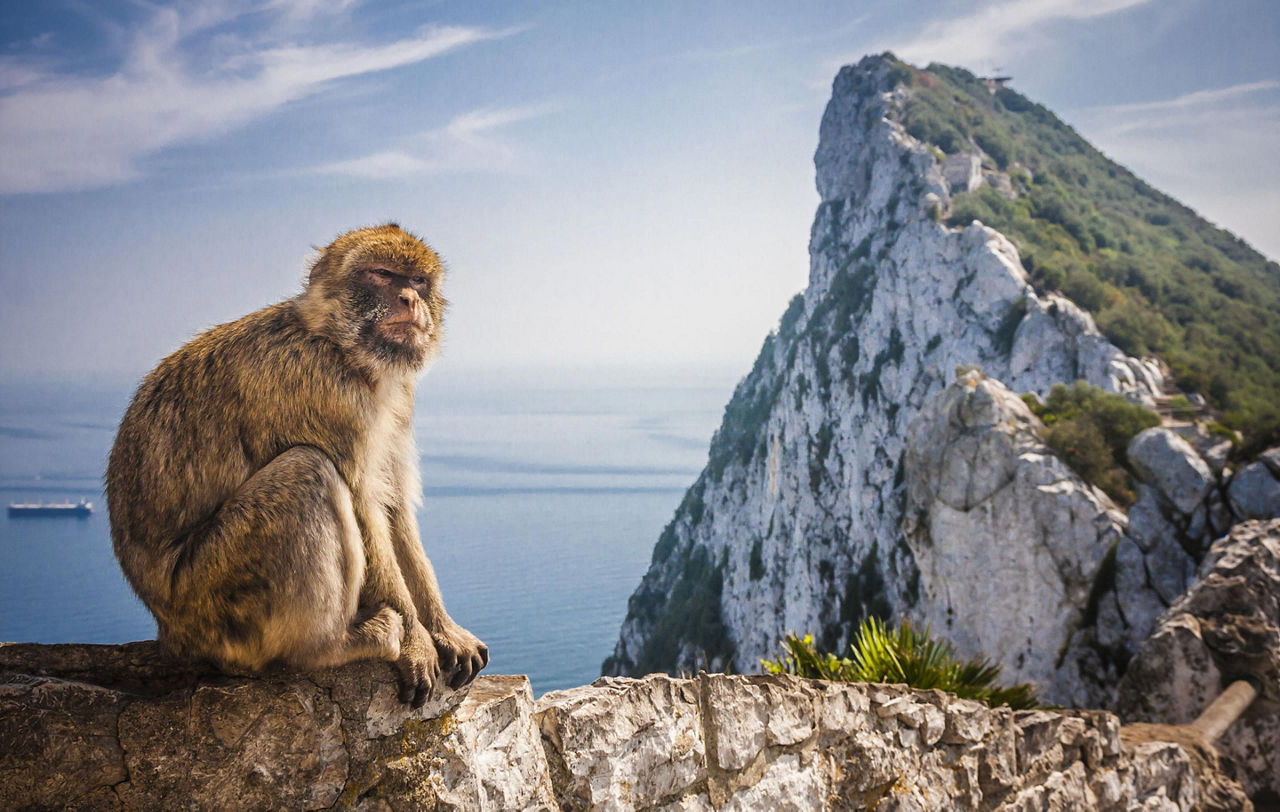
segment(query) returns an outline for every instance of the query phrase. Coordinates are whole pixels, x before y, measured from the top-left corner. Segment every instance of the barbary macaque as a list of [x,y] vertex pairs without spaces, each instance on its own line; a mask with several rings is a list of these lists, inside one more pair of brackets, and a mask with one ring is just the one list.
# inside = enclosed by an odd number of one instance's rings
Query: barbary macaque
[[273,664],[312,669],[372,658],[393,662],[401,673],[401,700],[419,708],[439,685],[461,688],[488,663],[488,648],[447,615],[434,573],[420,542],[415,512],[422,492],[411,423],[417,374],[438,354],[445,301],[440,291],[445,269],[431,247],[393,223],[342,234],[319,254],[299,295],[203,333],[165,359],[145,377],[123,419],[108,463],[106,481],[114,549],[129,582],[157,620],[159,643],[180,658],[208,660],[230,672],[259,672]]

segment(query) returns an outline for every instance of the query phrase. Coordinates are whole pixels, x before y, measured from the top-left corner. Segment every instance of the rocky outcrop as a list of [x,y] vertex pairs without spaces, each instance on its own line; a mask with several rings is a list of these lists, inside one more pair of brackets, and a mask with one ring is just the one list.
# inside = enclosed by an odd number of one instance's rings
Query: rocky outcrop
[[[1138,498],[1126,517],[1106,496],[1076,475],[1041,442],[1041,422],[1002,384],[978,372],[969,372],[929,402],[908,427],[904,464],[906,491],[903,531],[920,576],[919,593],[911,617],[930,624],[964,656],[988,656],[1001,665],[1008,680],[1036,682],[1047,700],[1077,707],[1110,707],[1127,665],[1163,613],[1186,593],[1213,539],[1250,514],[1235,513],[1224,498],[1240,479],[1214,473],[1184,438],[1166,428],[1146,429],[1131,440],[1126,456],[1138,476]],[[1267,469],[1263,460],[1243,470]]]
[[1041,442],[1042,424],[1019,398],[997,381],[970,371],[928,403],[908,427],[904,465],[907,495],[903,529],[920,574],[920,596],[911,614],[931,626],[965,656],[993,655],[1009,681],[1035,681],[1048,702],[1097,707],[1106,696],[1086,662],[1062,655],[1078,630],[1096,619],[1090,612],[1094,584],[1104,562],[1126,532],[1126,517],[1105,494],[1083,481]]
[[0,805],[5,808],[136,809],[208,808],[509,809],[1116,809],[1172,810],[1249,808],[1238,787],[1217,769],[1215,755],[1176,729],[1123,728],[1110,713],[995,710],[948,694],[883,685],[822,683],[783,676],[727,676],[611,678],[532,701],[525,677],[481,677],[469,688],[412,713],[396,701],[393,671],[386,664],[366,663],[312,674],[282,673],[263,679],[232,678],[165,664],[151,643],[122,646],[0,646]]
[[[1266,464],[1267,454],[1234,475],[1228,468],[1213,469],[1183,438],[1168,428],[1152,428],[1137,435],[1128,447],[1127,458],[1142,479],[1138,485],[1138,497],[1128,514],[1128,531],[1115,550],[1112,569],[1100,578],[1096,599],[1097,624],[1077,637],[1071,655],[1090,663],[1101,684],[1115,686],[1131,658],[1155,627],[1157,618],[1183,596],[1194,580],[1212,542],[1228,532],[1237,522],[1261,516],[1280,516],[1280,495],[1273,501],[1265,497],[1245,499],[1257,512],[1246,511],[1230,496],[1231,492],[1256,494],[1270,487],[1280,488]],[[1095,703],[1110,706],[1111,700],[1102,692]],[[1239,484],[1246,470],[1261,475]]]
[[977,366],[1015,391],[1045,394],[1055,382],[1080,380],[1151,403],[1163,383],[1157,363],[1127,357],[1099,334],[1090,316],[1059,295],[1039,295],[1030,285],[1015,248],[1003,235],[977,222],[951,230],[932,217],[950,206],[949,185],[931,149],[906,133],[894,117],[910,91],[891,81],[892,59],[872,56],[838,74],[824,118],[815,162],[821,203],[811,233],[809,286],[791,304],[748,375],[738,386],[710,450],[709,462],[656,546],[651,567],[633,596],[606,674],[728,666],[751,673],[787,631],[813,632],[825,648],[843,647],[859,620],[869,614],[917,617],[937,622],[922,601],[922,574],[904,532],[906,427],[956,376],[957,365]]
[[1249,679],[1261,694],[1216,745],[1230,759],[1251,796],[1266,791],[1280,796],[1280,649],[1280,520],[1244,522],[1212,545],[1191,588],[1162,615],[1154,632],[1142,645],[1120,684],[1117,710],[1126,720],[1190,723],[1234,680]]
[[1143,431],[1132,439],[1127,450],[1127,458],[1136,475],[1145,482],[1149,483],[1182,514],[1190,515],[1198,508],[1214,484],[1214,478],[1208,466],[1182,437],[1167,428],[1152,428]]

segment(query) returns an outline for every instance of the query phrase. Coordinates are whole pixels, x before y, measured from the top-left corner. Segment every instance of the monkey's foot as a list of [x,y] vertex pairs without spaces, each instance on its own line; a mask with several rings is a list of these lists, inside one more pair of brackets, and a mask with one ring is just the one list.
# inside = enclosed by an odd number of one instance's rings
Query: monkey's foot
[[439,660],[436,649],[432,644],[432,639],[420,623],[414,619],[405,630],[406,634],[401,643],[399,659],[395,662],[400,674],[400,701],[412,704],[412,708],[420,708],[432,694],[441,673]]
[[471,682],[489,661],[488,647],[467,630],[448,619],[441,630],[430,632],[438,655],[441,672],[449,687],[455,690]]

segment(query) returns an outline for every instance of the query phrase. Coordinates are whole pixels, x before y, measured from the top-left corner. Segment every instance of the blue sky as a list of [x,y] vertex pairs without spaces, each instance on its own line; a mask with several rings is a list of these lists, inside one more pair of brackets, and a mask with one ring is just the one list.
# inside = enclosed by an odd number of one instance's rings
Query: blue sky
[[935,61],[1012,74],[1014,87],[1050,107],[1108,154],[1272,257],[1280,257],[1280,10],[1274,2],[1203,0],[1030,0],[826,3],[424,3],[341,0],[175,3],[4,0],[0,32],[0,375],[137,376],[196,332],[297,292],[310,249],[349,228],[394,219],[431,241],[450,266],[448,340],[441,367],[463,370],[512,365],[662,365],[747,367],[788,300],[806,282],[808,230],[816,205],[811,157],[831,80],[840,65],[888,48],[920,66]]

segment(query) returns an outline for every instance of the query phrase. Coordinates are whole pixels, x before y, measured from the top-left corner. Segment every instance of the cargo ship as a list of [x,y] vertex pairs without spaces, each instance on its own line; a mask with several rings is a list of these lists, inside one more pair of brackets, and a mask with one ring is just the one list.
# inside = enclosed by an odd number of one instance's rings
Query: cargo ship
[[59,503],[10,503],[8,507],[8,516],[13,518],[26,517],[88,517],[93,511],[92,503],[82,498],[78,503],[65,502]]

